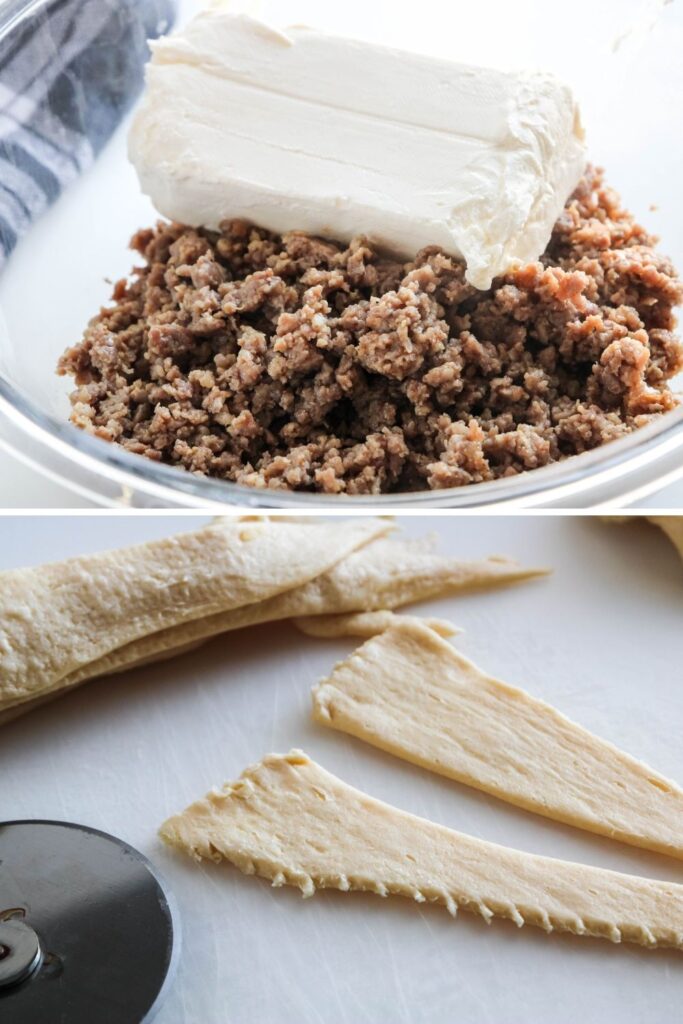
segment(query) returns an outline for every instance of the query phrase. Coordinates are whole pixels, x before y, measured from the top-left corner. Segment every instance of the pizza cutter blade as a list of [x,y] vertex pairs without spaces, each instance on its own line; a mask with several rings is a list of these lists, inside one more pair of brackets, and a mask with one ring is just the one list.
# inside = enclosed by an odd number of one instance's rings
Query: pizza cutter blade
[[165,891],[148,859],[116,837],[80,825],[53,821],[15,821],[0,824],[0,1019],[17,1024],[58,1021],[62,1024],[138,1024],[152,1020],[172,980],[179,945],[177,917],[170,894]]

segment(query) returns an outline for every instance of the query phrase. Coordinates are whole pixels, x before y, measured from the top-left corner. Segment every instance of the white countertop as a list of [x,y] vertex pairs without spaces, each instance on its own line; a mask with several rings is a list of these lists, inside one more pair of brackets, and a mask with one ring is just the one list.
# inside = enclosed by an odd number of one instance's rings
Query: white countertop
[[[189,656],[91,684],[4,727],[0,749],[3,818],[45,817],[77,821],[118,835],[148,854],[167,878],[178,900],[184,936],[178,976],[158,1017],[159,1024],[469,1024],[617,1024],[643,1024],[679,1020],[683,1000],[682,954],[557,935],[494,921],[490,927],[463,912],[455,923],[443,909],[398,899],[328,892],[304,902],[295,890],[274,889],[227,866],[199,866],[163,848],[155,833],[164,818],[268,753],[298,746],[347,782],[402,808],[484,839],[547,855],[682,882],[682,864],[560,826],[433,775],[310,722],[310,689],[354,643],[306,639],[285,624],[258,628],[216,640]],[[442,549],[468,557],[497,553],[556,568],[553,577],[510,588],[422,605],[466,629],[456,644],[482,667],[556,705],[559,710],[680,782],[683,778],[680,623],[683,615],[683,566],[661,532],[644,524],[613,526],[589,518],[532,517],[403,519],[404,531],[415,536],[437,528]],[[164,535],[176,528],[170,517],[7,517],[3,522],[0,568],[15,566]]]

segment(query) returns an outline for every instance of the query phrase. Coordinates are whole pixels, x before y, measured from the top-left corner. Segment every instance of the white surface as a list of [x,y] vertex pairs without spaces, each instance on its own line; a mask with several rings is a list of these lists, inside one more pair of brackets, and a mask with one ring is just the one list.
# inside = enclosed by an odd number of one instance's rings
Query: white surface
[[[683,134],[677,129],[683,117],[683,5],[655,0],[574,0],[569,13],[566,5],[545,0],[519,0],[514,4],[485,0],[465,6],[446,0],[422,0],[417,16],[415,5],[404,0],[348,0],[343,4],[322,4],[317,0],[277,0],[277,4],[258,4],[267,15],[269,6],[290,21],[312,21],[325,27],[381,39],[393,46],[411,45],[422,52],[487,64],[537,66],[551,70],[568,80],[581,100],[590,156],[607,168],[609,180],[645,225],[662,236],[662,248],[683,268]],[[0,358],[15,380],[45,409],[66,420],[71,382],[54,376],[55,361],[66,346],[78,340],[85,324],[112,290],[105,278],[115,279],[129,272],[133,260],[125,245],[135,228],[155,220],[151,204],[140,194],[133,169],[125,162],[125,124],[94,166],[34,227],[17,249],[0,280],[0,302],[12,342],[9,346],[0,329]],[[21,482],[22,473],[0,483],[15,508],[32,504]],[[198,8],[197,0],[182,3],[184,18]],[[40,301],[35,301],[36,281],[40,281]]]
[[94,507],[66,488],[49,480],[41,473],[20,463],[16,458],[0,449],[0,509],[32,508],[41,509],[53,509]]
[[[304,639],[286,624],[234,634],[182,659],[94,683],[3,728],[0,750],[2,817],[51,817],[82,822],[118,834],[148,854],[167,876],[180,906],[184,936],[179,973],[158,1024],[453,1024],[577,1024],[642,1024],[680,1019],[683,991],[682,954],[556,935],[499,922],[489,926],[463,912],[455,923],[442,908],[355,894],[323,893],[310,901],[224,866],[199,866],[163,848],[154,833],[163,819],[267,753],[299,746],[349,783],[413,812],[492,841],[535,852],[681,882],[683,865],[554,824],[420,770],[310,722],[310,688],[353,644]],[[437,527],[443,549],[469,557],[497,552],[556,567],[551,579],[421,606],[466,628],[457,645],[483,667],[553,703],[578,722],[613,741],[674,779],[683,780],[680,623],[683,612],[683,566],[659,530],[640,524],[617,527],[586,518],[434,518],[403,520],[406,532],[417,535]],[[14,566],[170,533],[178,519],[106,517],[6,519],[2,522],[2,567]]]

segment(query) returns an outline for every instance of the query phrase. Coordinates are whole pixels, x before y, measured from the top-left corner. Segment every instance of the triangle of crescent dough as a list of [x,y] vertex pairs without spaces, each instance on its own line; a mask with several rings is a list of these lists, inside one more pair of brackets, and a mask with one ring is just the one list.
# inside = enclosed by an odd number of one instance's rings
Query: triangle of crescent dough
[[364,644],[313,690],[313,715],[318,722],[360,738],[403,759],[547,817],[613,839],[683,859],[683,790],[634,758],[576,724],[548,704],[486,675],[427,627],[414,621],[400,622]]
[[238,782],[211,793],[164,823],[159,832],[164,840],[198,859],[227,860],[245,872],[270,879],[275,886],[297,885],[306,897],[323,888],[370,891],[383,896],[394,894],[443,904],[455,915],[460,907],[489,919],[495,916],[543,928],[653,946],[683,947],[683,886],[528,854],[473,838],[391,807],[343,783],[297,750],[287,755],[271,755],[244,773]]

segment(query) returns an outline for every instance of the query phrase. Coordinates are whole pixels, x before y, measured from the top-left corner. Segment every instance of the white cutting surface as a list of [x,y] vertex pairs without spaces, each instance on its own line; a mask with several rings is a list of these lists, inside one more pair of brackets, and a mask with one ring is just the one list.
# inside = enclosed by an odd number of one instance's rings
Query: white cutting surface
[[[154,834],[162,819],[267,753],[299,746],[343,779],[395,805],[499,844],[636,873],[683,881],[683,865],[563,828],[427,773],[309,722],[309,689],[353,644],[302,638],[288,624],[258,628],[212,642],[200,653],[92,684],[4,728],[0,748],[0,818],[47,817],[79,821],[121,836],[148,854],[168,878],[179,904],[184,934],[179,972],[158,1024],[501,1024],[611,1024],[679,1021],[683,999],[683,956],[545,933],[461,915],[455,923],[442,908],[356,894],[324,893],[304,902],[295,890],[274,889],[227,866],[200,867],[164,849]],[[555,567],[554,577],[505,590],[434,602],[423,608],[452,619],[467,631],[456,643],[484,667],[526,688],[675,779],[683,780],[683,725],[682,674],[683,566],[662,534],[643,524],[616,527],[586,518],[429,518],[402,519],[404,531],[414,536],[436,529],[443,550],[466,557],[500,553]],[[1,524],[0,565],[17,566],[169,534],[180,526],[172,517],[5,518]]]

